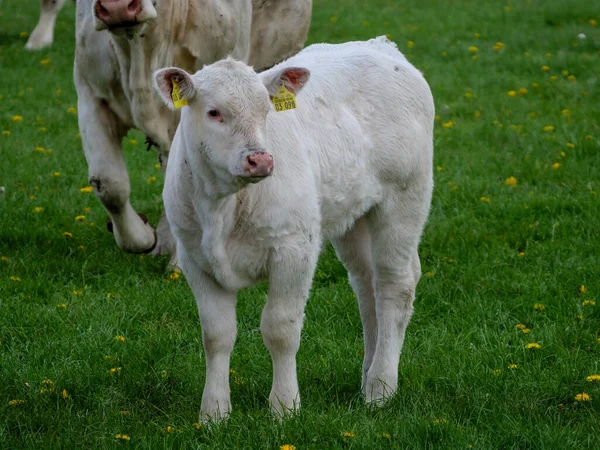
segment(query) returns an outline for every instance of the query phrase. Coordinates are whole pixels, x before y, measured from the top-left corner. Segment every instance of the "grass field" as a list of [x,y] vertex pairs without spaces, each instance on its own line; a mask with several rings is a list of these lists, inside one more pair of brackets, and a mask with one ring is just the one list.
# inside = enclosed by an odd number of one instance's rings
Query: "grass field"
[[[234,410],[228,422],[218,426],[196,426],[204,377],[204,360],[195,302],[185,281],[166,271],[167,259],[122,254],[105,228],[106,213],[92,194],[80,191],[87,186],[87,169],[78,134],[72,71],[74,44],[74,5],[69,3],[58,19],[56,45],[37,53],[25,52],[26,31],[31,31],[39,14],[37,1],[4,0],[0,12],[0,187],[0,371],[0,448],[151,448],[278,449],[286,444],[301,449],[365,448],[496,449],[600,449],[600,382],[587,378],[600,372],[600,24],[600,3],[587,0],[470,1],[466,0],[315,0],[310,42],[365,39],[387,33],[427,78],[436,100],[435,187],[431,216],[420,247],[423,273],[401,361],[398,395],[378,411],[365,407],[360,396],[362,337],[358,309],[344,270],[328,245],[320,261],[307,311],[297,366],[304,409],[297,416],[278,424],[267,412],[272,363],[259,333],[259,321],[267,285],[240,292],[238,339],[232,358],[231,390]],[[148,214],[154,224],[159,219],[162,181],[153,152],[146,152],[142,134],[131,132],[124,142],[135,208]]]

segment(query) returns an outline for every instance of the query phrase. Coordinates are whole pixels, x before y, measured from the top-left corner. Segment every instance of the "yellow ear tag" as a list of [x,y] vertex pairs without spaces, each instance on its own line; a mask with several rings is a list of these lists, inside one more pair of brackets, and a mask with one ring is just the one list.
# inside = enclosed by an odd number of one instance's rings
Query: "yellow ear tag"
[[172,91],[171,95],[175,108],[180,108],[186,105],[188,105],[188,103],[187,99],[183,98],[180,93],[180,89],[178,84],[176,81],[172,80]]
[[286,87],[282,84],[279,88],[276,96],[273,96],[271,100],[277,112],[285,111],[297,108],[296,107],[296,102],[294,93],[289,91]]

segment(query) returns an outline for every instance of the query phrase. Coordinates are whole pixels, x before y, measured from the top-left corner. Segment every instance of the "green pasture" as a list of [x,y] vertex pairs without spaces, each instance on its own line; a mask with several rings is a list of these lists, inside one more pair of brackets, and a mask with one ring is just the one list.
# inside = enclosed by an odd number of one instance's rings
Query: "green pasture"
[[[55,46],[36,53],[22,48],[38,17],[38,1],[3,0],[0,12],[0,288],[0,449],[114,448],[249,449],[600,449],[600,382],[590,376],[600,373],[600,3],[589,0],[315,0],[309,43],[357,40],[387,34],[428,79],[436,101],[435,186],[431,215],[420,248],[423,271],[401,361],[398,394],[380,409],[367,409],[360,395],[362,339],[358,309],[345,272],[328,243],[324,248],[307,308],[298,365],[303,410],[280,424],[267,412],[272,365],[258,328],[268,286],[263,284],[239,293],[238,338],[232,357],[231,390],[234,411],[226,424],[197,426],[204,376],[204,359],[195,301],[184,279],[167,270],[168,259],[121,253],[105,226],[107,215],[92,193],[86,192],[87,170],[77,126],[77,102],[72,76],[74,45],[74,5],[70,1],[58,18]],[[162,180],[154,152],[146,152],[142,134],[132,131],[123,144],[132,183],[132,205],[158,223]]]

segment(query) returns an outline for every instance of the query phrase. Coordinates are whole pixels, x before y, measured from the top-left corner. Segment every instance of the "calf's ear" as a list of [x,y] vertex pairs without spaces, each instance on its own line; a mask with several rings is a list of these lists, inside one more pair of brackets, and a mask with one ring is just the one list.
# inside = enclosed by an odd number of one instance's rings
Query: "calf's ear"
[[178,68],[171,67],[158,70],[154,73],[154,85],[163,100],[170,109],[174,110],[187,105],[189,100],[193,99],[196,94],[196,90],[191,77],[186,71]]
[[276,96],[279,88],[283,85],[291,92],[298,94],[310,77],[310,73],[308,69],[300,67],[289,67],[274,71],[266,71],[262,77],[263,83],[271,96]]

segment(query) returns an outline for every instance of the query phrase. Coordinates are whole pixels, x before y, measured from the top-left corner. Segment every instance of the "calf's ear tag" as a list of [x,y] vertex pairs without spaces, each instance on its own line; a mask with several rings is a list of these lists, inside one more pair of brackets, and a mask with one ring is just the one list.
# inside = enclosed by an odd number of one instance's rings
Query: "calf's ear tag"
[[188,105],[188,100],[182,97],[180,92],[180,88],[178,84],[175,80],[172,80],[172,91],[171,95],[174,105],[175,108],[180,108],[186,105]]
[[272,96],[271,100],[275,108],[275,111],[278,112],[290,110],[296,108],[296,102],[294,93],[290,91],[282,84],[279,88],[276,96]]

